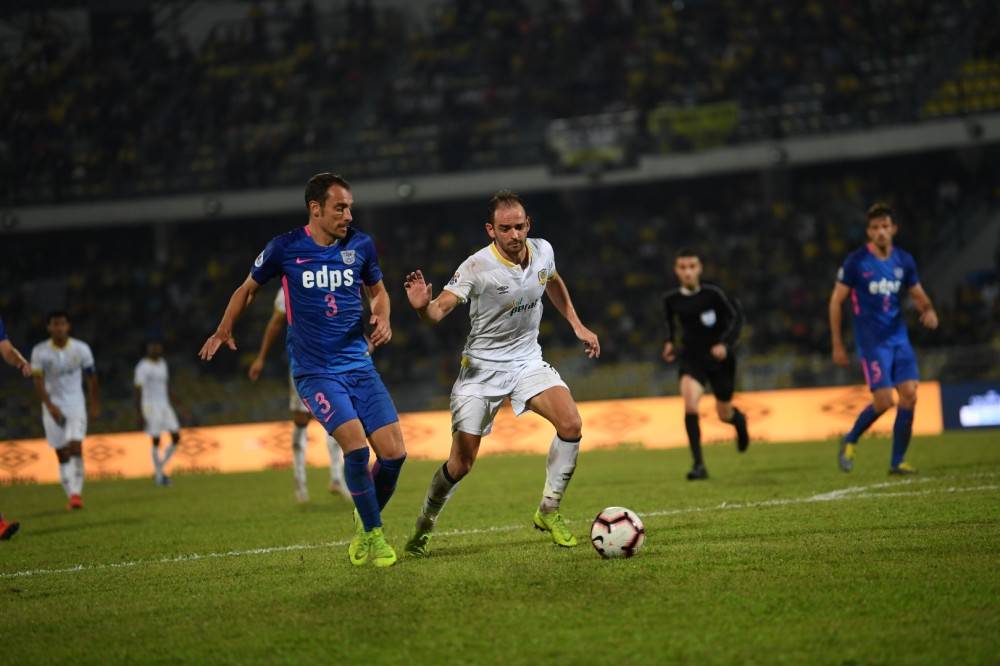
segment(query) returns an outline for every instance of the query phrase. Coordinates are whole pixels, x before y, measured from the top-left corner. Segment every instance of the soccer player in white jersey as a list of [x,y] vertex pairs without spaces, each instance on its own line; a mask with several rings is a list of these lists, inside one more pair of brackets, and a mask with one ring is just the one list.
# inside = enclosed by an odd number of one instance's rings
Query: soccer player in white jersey
[[[11,342],[7,336],[2,317],[0,319],[0,357],[8,364],[19,370],[25,378],[31,376],[31,365]],[[6,521],[0,513],[0,540],[8,540],[20,529],[20,522],[15,520]]]
[[471,329],[462,355],[461,370],[452,390],[451,403],[453,440],[449,460],[433,475],[414,533],[405,548],[409,554],[420,557],[428,555],[428,544],[436,519],[460,480],[469,472],[477,456],[482,437],[490,433],[496,413],[508,397],[517,416],[530,409],[552,423],[556,431],[548,453],[546,478],[541,502],[532,519],[536,528],[549,533],[555,544],[569,548],[578,544],[559,511],[560,501],[575,470],[583,424],[570,391],[555,369],[544,361],[537,341],[544,293],[572,327],[590,359],[600,355],[599,338],[580,322],[565,284],[557,272],[552,247],[546,240],[527,237],[532,225],[519,196],[507,190],[497,192],[490,200],[491,215],[485,226],[492,243],[466,259],[438,296],[432,300],[432,287],[418,270],[406,276],[405,287],[410,304],[427,322],[438,323],[460,303],[470,302]]
[[[134,372],[134,381],[137,408],[140,424],[152,440],[152,456],[155,483],[160,486],[170,486],[170,480],[165,471],[166,465],[173,455],[180,440],[180,425],[171,402],[171,394],[169,388],[169,372],[167,363],[163,356],[163,345],[159,342],[150,340],[147,344],[147,352],[145,357],[139,361]],[[162,432],[170,432],[171,441],[161,459],[159,449]]]
[[[293,473],[296,487],[295,494],[297,501],[304,503],[309,501],[306,470],[307,428],[311,416],[307,407],[299,396],[290,372],[289,377],[289,407],[293,424],[292,442],[293,462]],[[287,316],[284,291],[279,289],[276,294],[272,316],[266,325],[258,354],[248,370],[248,375],[251,381],[257,381],[261,374],[268,352],[284,328]],[[328,435],[326,440],[330,461],[330,479],[328,488],[331,493],[339,494],[347,500],[352,501],[343,476],[343,452],[333,435]]]
[[56,311],[48,316],[47,328],[50,338],[35,345],[31,354],[31,362],[36,392],[42,403],[42,417],[45,434],[50,446],[55,450],[59,463],[60,480],[69,500],[68,509],[83,509],[82,492],[84,481],[84,466],[82,454],[82,442],[86,435],[88,415],[82,385],[86,381],[91,416],[96,418],[101,414],[94,357],[88,343],[69,336],[70,322],[66,312]]

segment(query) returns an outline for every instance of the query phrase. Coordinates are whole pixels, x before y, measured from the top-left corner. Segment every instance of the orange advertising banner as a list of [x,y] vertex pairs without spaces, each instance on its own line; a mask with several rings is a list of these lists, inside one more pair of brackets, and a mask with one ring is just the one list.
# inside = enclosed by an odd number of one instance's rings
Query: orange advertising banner
[[[788,442],[834,438],[849,430],[858,412],[870,401],[870,393],[865,386],[842,387],[738,393],[733,402],[747,415],[753,441]],[[228,472],[290,467],[291,463],[291,421],[182,429],[181,445],[169,465],[171,473]],[[683,401],[678,397],[583,402],[579,406],[584,425],[583,450],[615,447],[624,444],[653,448],[681,447],[687,444],[683,420]],[[153,477],[149,438],[142,432],[90,435],[83,441],[87,478]],[[59,482],[56,457],[44,439],[0,441],[0,484]],[[554,430],[545,420],[530,412],[517,419],[506,405],[497,417],[492,434],[485,439],[480,453],[547,453]],[[408,453],[411,457],[444,460],[450,451],[450,414],[444,411],[401,414],[401,424]],[[941,434],[943,427],[939,384],[922,384],[913,428],[915,435]],[[701,425],[703,442],[732,441],[733,429],[717,420],[713,398],[707,396],[701,403]],[[307,463],[317,466],[329,464],[322,427],[312,421],[308,431]],[[895,411],[891,410],[872,426],[871,433],[891,434]]]

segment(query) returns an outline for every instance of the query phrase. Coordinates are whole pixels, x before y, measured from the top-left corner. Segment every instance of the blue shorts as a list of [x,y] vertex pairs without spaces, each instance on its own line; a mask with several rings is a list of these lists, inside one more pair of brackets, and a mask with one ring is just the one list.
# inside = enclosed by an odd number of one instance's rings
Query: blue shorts
[[858,349],[866,382],[872,391],[883,388],[892,388],[903,382],[920,379],[915,353],[909,343],[904,342],[879,346],[871,349]]
[[341,425],[353,419],[359,419],[367,436],[382,427],[398,421],[398,415],[393,402],[379,375],[372,365],[339,373],[303,376],[295,379],[296,390],[311,413],[328,433],[332,433]]

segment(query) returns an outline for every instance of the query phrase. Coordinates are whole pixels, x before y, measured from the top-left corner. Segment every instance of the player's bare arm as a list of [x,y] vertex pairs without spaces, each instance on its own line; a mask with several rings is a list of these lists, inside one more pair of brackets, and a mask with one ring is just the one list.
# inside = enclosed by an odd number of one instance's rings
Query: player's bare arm
[[727,347],[724,343],[717,343],[710,348],[710,353],[716,360],[721,361],[725,360],[728,354]]
[[258,354],[248,370],[248,376],[251,381],[257,381],[262,372],[265,361],[270,349],[279,336],[285,325],[285,315],[278,311],[274,311],[265,328]]
[[368,297],[371,310],[369,321],[372,328],[369,338],[371,346],[376,348],[390,341],[392,336],[390,321],[391,304],[389,296],[382,280],[374,284],[366,287],[366,293]]
[[92,368],[90,371],[84,370],[84,381],[87,387],[89,410],[91,417],[98,418],[101,414],[101,406],[98,389],[98,381],[96,372]]
[[920,314],[920,321],[922,325],[929,329],[933,330],[937,328],[939,324],[938,317],[931,301],[921,284],[918,283],[912,286],[909,291],[911,297]]
[[33,377],[35,390],[38,397],[48,411],[51,416],[56,423],[62,425],[65,421],[65,417],[59,408],[52,401],[45,386],[44,377],[39,371]]
[[6,363],[19,370],[24,377],[30,377],[32,373],[32,369],[30,363],[8,339],[0,340],[0,354]]
[[676,359],[676,349],[671,341],[668,340],[664,342],[663,349],[661,353],[661,356],[666,363],[673,363]]
[[235,351],[237,347],[232,331],[234,324],[252,302],[255,295],[260,286],[253,278],[248,276],[246,280],[236,289],[231,297],[217,330],[206,340],[198,355],[203,360],[210,361],[223,344]]
[[144,426],[144,419],[142,411],[142,386],[135,386],[135,402],[136,416],[138,425],[138,429],[142,430]]
[[834,287],[829,304],[829,318],[831,335],[832,359],[835,364],[846,367],[849,363],[848,355],[843,343],[842,334],[842,305],[851,291],[844,283],[837,282]]
[[600,346],[598,338],[595,334],[582,324],[573,306],[567,286],[557,273],[549,281],[546,286],[546,293],[555,307],[570,324],[577,338],[584,343],[584,350],[589,358],[598,358],[600,354]]
[[452,292],[443,289],[437,298],[432,299],[432,284],[425,282],[422,272],[418,269],[405,277],[404,285],[409,303],[417,312],[422,319],[435,323],[439,322],[451,312],[459,303],[458,297]]

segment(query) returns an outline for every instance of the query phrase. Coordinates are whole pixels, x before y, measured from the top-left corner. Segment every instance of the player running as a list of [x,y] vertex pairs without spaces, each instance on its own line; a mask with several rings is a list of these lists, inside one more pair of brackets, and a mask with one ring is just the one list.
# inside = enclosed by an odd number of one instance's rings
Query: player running
[[[171,402],[171,394],[168,387],[169,373],[167,363],[163,356],[163,347],[160,342],[152,341],[147,343],[147,354],[137,365],[134,372],[134,384],[136,391],[136,406],[140,425],[150,437],[152,441],[151,453],[154,469],[154,482],[160,486],[169,486],[171,482],[165,471],[166,465],[172,457],[180,440],[180,426]],[[161,437],[163,432],[169,432],[171,441],[161,459],[159,451]]]
[[[280,275],[284,293],[288,330],[286,345],[296,389],[313,415],[336,440],[344,452],[344,475],[355,504],[355,535],[347,549],[351,563],[359,566],[370,560],[376,567],[388,567],[398,559],[383,535],[381,512],[393,494],[406,454],[395,406],[372,363],[364,333],[362,283],[370,303],[371,344],[377,347],[391,340],[390,303],[371,237],[351,227],[353,199],[349,183],[340,176],[322,172],[310,178],[304,194],[309,217],[307,225],[273,238],[255,260],[249,276],[232,296],[216,332],[209,337],[198,354],[203,360],[211,360],[222,344],[236,350],[232,329],[261,286]],[[377,461],[369,474],[369,441],[376,454]]]
[[466,259],[438,296],[432,300],[432,287],[418,270],[407,275],[405,283],[408,299],[421,318],[437,324],[460,303],[470,302],[471,329],[463,351],[461,369],[451,393],[451,406],[453,439],[449,458],[433,476],[413,535],[405,547],[409,555],[427,556],[429,540],[440,511],[475,462],[482,437],[489,434],[498,409],[508,397],[517,416],[530,409],[546,419],[557,429],[548,454],[546,479],[541,502],[532,519],[536,528],[549,533],[556,544],[569,548],[578,544],[559,511],[560,502],[575,470],[583,424],[570,391],[556,370],[544,361],[537,340],[542,311],[542,294],[546,294],[570,325],[591,359],[600,356],[599,338],[582,324],[572,304],[566,284],[557,273],[552,246],[543,239],[527,237],[532,225],[520,198],[511,191],[499,191],[490,200],[491,214],[484,228],[493,242]]
[[[293,461],[293,473],[296,487],[295,495],[298,502],[304,503],[309,501],[306,470],[307,426],[311,418],[308,409],[296,391],[294,380],[289,372],[289,383],[290,387],[289,406],[293,423],[292,443]],[[258,354],[248,370],[250,380],[256,382],[260,377],[268,352],[282,331],[287,317],[283,290],[279,290],[276,295],[272,316],[266,325]],[[327,444],[330,460],[330,471],[329,492],[339,494],[351,502],[351,496],[343,478],[343,455],[339,445],[332,435],[327,435]]]
[[[0,317],[0,355],[6,363],[19,370],[24,377],[30,377],[32,372],[31,365],[10,341],[7,336],[2,317]],[[0,513],[0,540],[8,540],[20,529],[20,523],[16,521],[5,521]]]
[[915,354],[909,340],[902,314],[900,291],[906,289],[920,313],[920,322],[929,329],[937,329],[938,318],[930,300],[920,283],[914,258],[892,244],[898,230],[891,207],[878,202],[868,209],[866,231],[869,243],[848,256],[838,273],[829,306],[833,362],[847,367],[849,360],[841,335],[842,304],[850,294],[856,344],[866,382],[872,391],[873,401],[859,415],[851,431],[846,434],[840,445],[838,457],[839,466],[845,472],[852,471],[859,437],[893,404],[893,386],[899,394],[899,405],[893,431],[893,440],[889,474],[916,474],[916,469],[904,460],[911,436],[919,375]]
[[82,492],[84,482],[84,466],[82,454],[82,443],[86,435],[88,417],[82,385],[86,381],[90,413],[95,418],[101,414],[94,357],[88,344],[69,335],[71,326],[67,312],[57,311],[49,314],[46,326],[51,339],[35,344],[31,354],[31,363],[36,392],[43,405],[42,412],[43,427],[49,444],[55,451],[58,459],[61,484],[69,499],[68,509],[83,509]]
[[[709,478],[702,454],[698,407],[706,385],[710,384],[716,399],[716,412],[720,420],[733,426],[736,431],[738,452],[745,452],[750,444],[746,416],[731,403],[735,385],[736,361],[733,351],[743,325],[743,314],[737,302],[730,298],[720,286],[700,280],[703,268],[698,253],[682,248],[676,255],[673,271],[681,285],[664,296],[666,339],[662,352],[662,359],[670,364],[679,358],[680,391],[683,397],[685,412],[684,421],[694,465],[687,475],[687,480],[701,480]],[[683,341],[679,355],[675,346],[675,317],[683,328]]]

